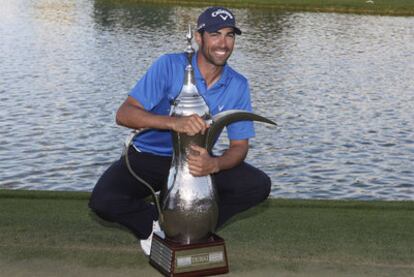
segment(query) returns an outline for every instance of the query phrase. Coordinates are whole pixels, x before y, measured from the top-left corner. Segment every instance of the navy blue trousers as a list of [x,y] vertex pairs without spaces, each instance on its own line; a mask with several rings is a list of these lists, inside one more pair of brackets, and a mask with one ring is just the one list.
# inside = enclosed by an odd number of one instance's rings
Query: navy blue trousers
[[[152,233],[152,222],[158,218],[155,206],[143,200],[151,194],[149,189],[134,178],[127,169],[124,155],[119,160],[113,163],[101,176],[93,190],[88,206],[100,217],[105,220],[118,223],[128,228],[139,239],[147,238]],[[265,200],[269,195],[271,187],[271,180],[264,172],[244,162],[230,170],[224,170],[212,175],[219,196],[219,215],[217,229],[234,215],[250,208]],[[159,191],[167,181],[170,166],[171,158],[136,151],[133,147],[129,147],[128,154],[131,166],[137,175],[153,186],[154,191]]]

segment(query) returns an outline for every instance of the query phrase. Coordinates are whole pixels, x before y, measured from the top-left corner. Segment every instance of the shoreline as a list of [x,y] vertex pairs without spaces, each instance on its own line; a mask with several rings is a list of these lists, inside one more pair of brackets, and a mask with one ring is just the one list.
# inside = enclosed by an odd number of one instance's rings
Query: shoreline
[[[216,232],[225,239],[230,266],[230,276],[272,276],[276,274],[287,276],[414,276],[414,216],[414,201],[381,201],[270,199],[263,203],[233,218]],[[137,240],[132,234],[120,226],[99,220],[87,207],[89,192],[30,191],[0,189],[0,264],[3,273],[9,276],[23,275],[50,276],[159,276],[142,253]]]
[[379,15],[402,16],[414,16],[414,3],[407,0],[390,1],[384,0],[328,0],[324,1],[316,0],[293,0],[289,1],[285,0],[235,0],[213,1],[203,1],[202,3],[192,0],[99,0],[104,2],[125,3],[136,3],[162,5],[174,5],[196,7],[202,7],[216,5],[225,6],[231,8],[239,8],[262,9],[286,12],[312,12],[335,13],[351,13],[356,14]]

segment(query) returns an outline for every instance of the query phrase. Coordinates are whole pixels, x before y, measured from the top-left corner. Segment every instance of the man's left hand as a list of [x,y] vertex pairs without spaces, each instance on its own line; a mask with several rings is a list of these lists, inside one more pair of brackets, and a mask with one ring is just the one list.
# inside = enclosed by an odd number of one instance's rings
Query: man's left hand
[[187,157],[190,173],[194,176],[205,176],[219,171],[218,158],[210,156],[210,155],[206,149],[195,145],[190,146],[191,150],[190,153]]

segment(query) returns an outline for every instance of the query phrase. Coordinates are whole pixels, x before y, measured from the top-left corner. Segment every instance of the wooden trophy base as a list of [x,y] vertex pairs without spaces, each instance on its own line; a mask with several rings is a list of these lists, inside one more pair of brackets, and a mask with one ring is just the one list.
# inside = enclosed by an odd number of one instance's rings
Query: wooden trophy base
[[214,234],[212,234],[206,242],[183,245],[167,239],[163,239],[154,233],[151,247],[150,260],[150,264],[166,276],[205,276],[223,274],[228,273],[228,262],[224,240],[220,237]]

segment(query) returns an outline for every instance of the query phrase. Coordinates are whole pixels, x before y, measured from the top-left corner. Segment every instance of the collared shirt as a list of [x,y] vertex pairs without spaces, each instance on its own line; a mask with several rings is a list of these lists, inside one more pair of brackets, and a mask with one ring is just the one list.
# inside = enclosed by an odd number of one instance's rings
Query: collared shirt
[[[171,104],[178,95],[183,85],[185,68],[187,64],[187,58],[185,53],[167,54],[162,56],[150,67],[146,73],[137,83],[128,95],[140,102],[146,110],[154,114],[161,115],[170,115]],[[252,111],[250,99],[250,93],[247,79],[232,69],[229,65],[225,64],[219,80],[208,89],[207,86],[199,70],[195,53],[193,56],[192,63],[197,89],[206,102],[212,115],[228,110],[236,109]],[[152,153],[157,155],[166,156],[172,156],[172,139],[170,130],[163,130],[149,129],[136,136],[134,140],[134,145],[139,151]],[[238,121],[227,126],[227,135],[230,140],[239,140],[248,139],[255,136],[253,124],[251,121]]]

